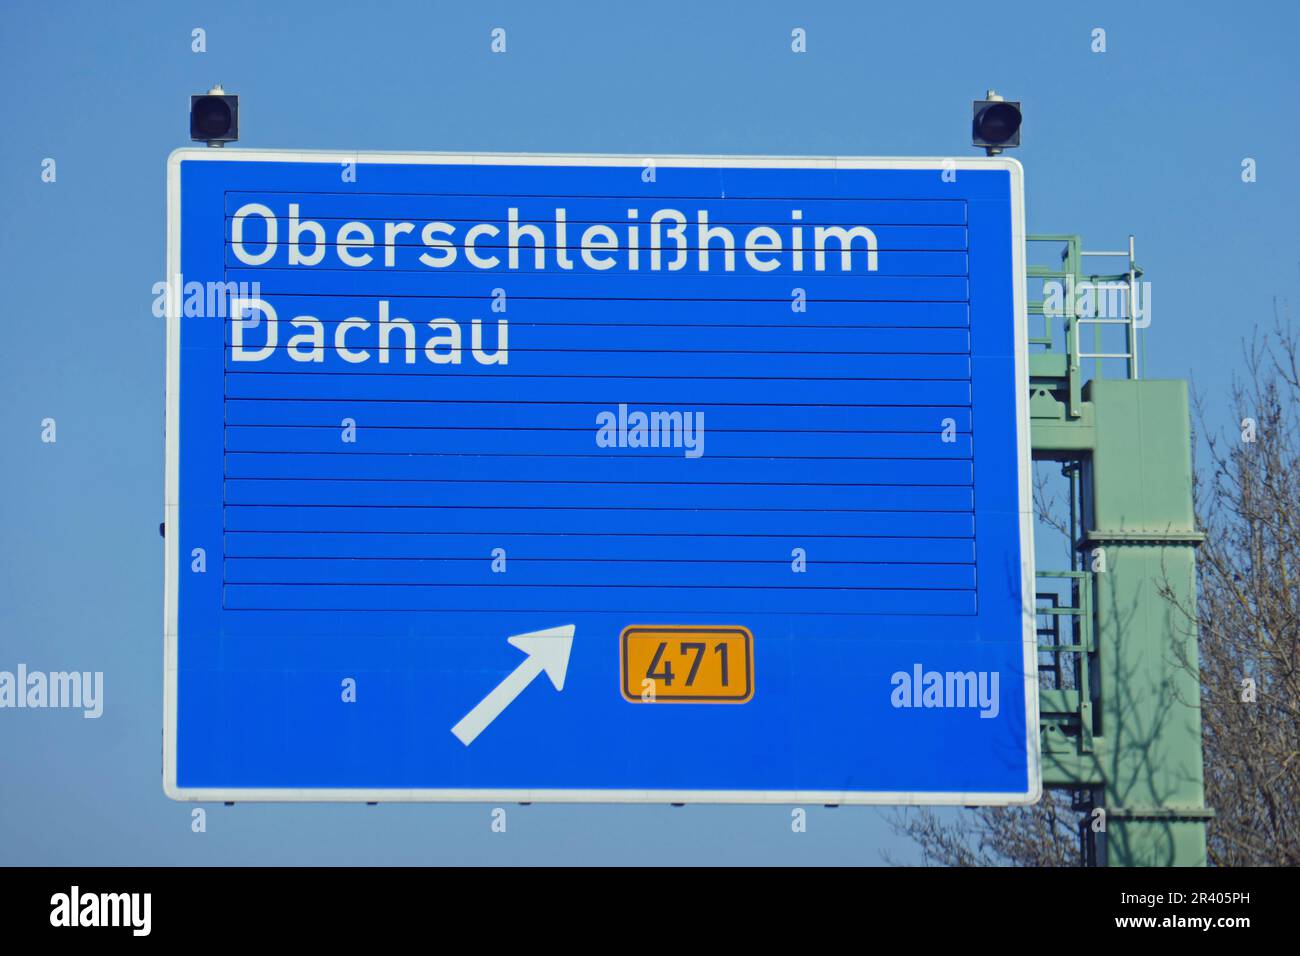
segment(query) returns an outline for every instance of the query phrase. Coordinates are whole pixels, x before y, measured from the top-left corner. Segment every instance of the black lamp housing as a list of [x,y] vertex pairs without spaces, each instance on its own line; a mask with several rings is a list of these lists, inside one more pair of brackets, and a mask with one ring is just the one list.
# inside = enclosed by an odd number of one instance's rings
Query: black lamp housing
[[1020,133],[1022,118],[1020,102],[997,99],[987,99],[973,101],[972,120],[972,145],[996,152],[1002,149],[1020,146]]
[[221,93],[192,94],[190,110],[190,134],[193,141],[213,144],[238,141],[238,95]]

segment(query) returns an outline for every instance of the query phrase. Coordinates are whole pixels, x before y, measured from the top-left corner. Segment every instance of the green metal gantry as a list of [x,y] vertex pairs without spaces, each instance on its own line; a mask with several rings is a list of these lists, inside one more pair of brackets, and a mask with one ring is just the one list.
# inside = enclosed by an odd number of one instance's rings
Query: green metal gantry
[[[1074,235],[1033,235],[1028,244],[1049,243],[1061,247],[1060,265],[1029,266],[1031,433],[1034,460],[1060,462],[1070,487],[1071,568],[1039,574],[1040,717],[1044,786],[1073,790],[1076,808],[1087,812],[1080,829],[1085,862],[1113,866],[1201,866],[1206,864],[1206,822],[1213,814],[1205,807],[1196,636],[1179,609],[1196,607],[1195,550],[1200,539],[1193,516],[1189,407],[1186,381],[1142,379],[1133,297],[1141,271],[1135,264],[1132,238],[1127,252],[1088,253]],[[1075,293],[1085,281],[1118,288],[1122,315],[1101,315],[1078,308]],[[1123,270],[1093,275],[1085,266],[1101,257],[1127,259]],[[1038,284],[1056,283],[1067,307],[1047,292],[1033,299]],[[1118,363],[1124,367],[1121,376],[1106,378],[1102,371]]]

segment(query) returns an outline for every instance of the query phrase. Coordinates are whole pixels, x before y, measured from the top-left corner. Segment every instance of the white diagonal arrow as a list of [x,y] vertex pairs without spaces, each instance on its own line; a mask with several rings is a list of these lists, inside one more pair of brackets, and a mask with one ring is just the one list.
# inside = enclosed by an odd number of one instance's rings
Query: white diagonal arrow
[[565,625],[509,637],[507,642],[525,652],[526,658],[481,701],[452,728],[451,732],[466,746],[470,745],[513,701],[544,670],[557,690],[562,690],[570,655],[575,625]]

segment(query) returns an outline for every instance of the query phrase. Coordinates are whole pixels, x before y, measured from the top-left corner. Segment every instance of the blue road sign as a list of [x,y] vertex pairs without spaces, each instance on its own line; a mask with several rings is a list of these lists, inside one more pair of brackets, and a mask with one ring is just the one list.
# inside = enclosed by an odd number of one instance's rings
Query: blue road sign
[[169,161],[164,789],[172,798],[200,800],[521,800],[1001,804],[1034,801],[1039,793],[1030,511],[1022,185],[1019,164],[1007,159],[913,160],[316,153],[181,149]]

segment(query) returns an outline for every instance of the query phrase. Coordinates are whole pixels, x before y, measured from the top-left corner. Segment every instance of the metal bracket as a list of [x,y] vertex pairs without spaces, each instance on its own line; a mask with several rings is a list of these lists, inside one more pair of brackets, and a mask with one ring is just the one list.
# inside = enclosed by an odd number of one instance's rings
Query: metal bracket
[[1215,819],[1216,811],[1211,808],[1105,808],[1107,819],[1114,820],[1179,820],[1194,821]]
[[1200,532],[1118,531],[1091,530],[1085,532],[1077,547],[1082,550],[1091,544],[1104,543],[1140,545],[1145,544],[1158,545],[1185,544],[1197,546],[1205,540],[1205,534]]

